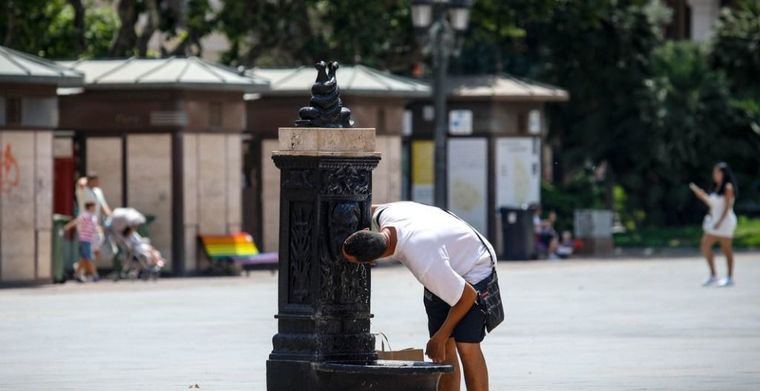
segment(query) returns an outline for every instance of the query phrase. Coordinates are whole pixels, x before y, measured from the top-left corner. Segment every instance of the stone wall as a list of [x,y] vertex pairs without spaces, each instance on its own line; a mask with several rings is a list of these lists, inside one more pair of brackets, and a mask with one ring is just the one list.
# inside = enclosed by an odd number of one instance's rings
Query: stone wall
[[197,134],[183,134],[183,166],[184,178],[183,182],[184,224],[184,236],[185,270],[189,272],[197,269],[199,252],[197,239],[198,231],[198,177],[197,173],[198,169],[198,138]]
[[207,234],[226,234],[241,231],[241,134],[229,134],[195,133],[183,135],[184,205],[184,219],[186,271],[192,271],[205,266],[196,262],[201,254],[198,247],[198,235]]
[[263,250],[269,252],[274,252],[278,251],[279,237],[280,174],[272,159],[272,151],[279,149],[279,143],[277,139],[266,139],[262,141],[261,167],[262,165],[262,222]]
[[0,131],[0,200],[0,282],[18,281],[49,280],[51,276],[52,185],[52,131]]
[[89,137],[86,141],[86,157],[87,173],[94,171],[98,174],[101,189],[103,190],[107,202],[112,209],[123,206],[123,172],[122,141],[122,137]]
[[373,172],[373,182],[372,203],[383,203],[397,201],[401,199],[402,178],[401,171],[401,136],[376,136],[376,150],[382,154],[381,159],[377,167]]
[[[121,137],[88,137],[86,141],[85,154],[86,152],[86,174],[93,172],[98,173],[99,182],[99,186],[102,190],[107,203],[111,209],[123,206],[123,167],[124,161],[122,157],[122,146],[123,142]],[[112,260],[99,257],[96,260],[96,267],[113,267]]]
[[[155,215],[155,220],[150,227],[150,235],[152,243],[168,261],[172,259],[172,174],[171,165],[172,151],[170,134],[129,134],[127,138],[127,201],[128,205],[145,214]],[[171,270],[171,261],[166,268]]]

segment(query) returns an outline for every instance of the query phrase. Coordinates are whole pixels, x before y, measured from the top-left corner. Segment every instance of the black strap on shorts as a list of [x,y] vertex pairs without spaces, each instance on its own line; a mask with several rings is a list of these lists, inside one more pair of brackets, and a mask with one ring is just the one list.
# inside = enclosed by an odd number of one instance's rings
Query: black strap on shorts
[[504,321],[505,315],[500,295],[500,291],[496,269],[496,265],[497,259],[488,244],[479,232],[471,225],[451,212],[441,208],[452,216],[468,225],[486,248],[492,261],[492,274],[486,280],[486,288],[478,290],[478,297],[477,302],[485,316],[485,323],[486,329],[490,332]]

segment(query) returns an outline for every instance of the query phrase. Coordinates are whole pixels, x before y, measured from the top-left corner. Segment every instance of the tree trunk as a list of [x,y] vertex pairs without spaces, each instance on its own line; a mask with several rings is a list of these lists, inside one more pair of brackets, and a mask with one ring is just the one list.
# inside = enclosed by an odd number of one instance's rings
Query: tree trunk
[[117,9],[117,13],[121,23],[118,33],[109,50],[109,56],[114,57],[128,57],[133,56],[136,42],[135,24],[137,20],[137,16],[135,4],[135,0],[120,0]]
[[190,52],[189,48],[190,42],[190,35],[188,34],[181,39],[173,49],[169,51],[169,56],[187,56]]
[[151,38],[158,28],[160,21],[160,14],[156,0],[145,0],[145,4],[148,15],[147,22],[137,42],[138,57],[147,57],[148,45]]
[[13,33],[15,26],[15,17],[14,6],[13,1],[9,1],[6,5],[5,11],[6,15],[6,28],[4,40],[3,45],[8,47],[12,46],[14,37]]
[[81,0],[68,0],[69,4],[74,8],[74,27],[76,32],[76,36],[74,44],[77,56],[81,56],[84,51],[86,46],[85,37],[85,9],[83,5]]

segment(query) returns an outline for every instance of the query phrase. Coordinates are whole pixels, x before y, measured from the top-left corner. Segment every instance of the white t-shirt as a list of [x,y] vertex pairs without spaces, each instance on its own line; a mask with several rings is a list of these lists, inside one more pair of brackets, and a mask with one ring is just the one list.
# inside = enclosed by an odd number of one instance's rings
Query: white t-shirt
[[439,208],[412,202],[396,202],[378,206],[373,217],[373,225],[377,230],[391,226],[396,229],[397,239],[394,256],[401,261],[428,290],[452,306],[458,302],[464,289],[465,281],[474,285],[490,275],[493,267],[489,250],[483,244],[470,225],[445,211]]
[[91,187],[85,186],[85,187],[77,189],[77,198],[79,211],[80,215],[85,209],[84,205],[89,202],[95,203],[96,210],[94,214],[98,219],[99,222],[102,212],[102,207],[107,204],[104,195],[102,191],[99,187]]

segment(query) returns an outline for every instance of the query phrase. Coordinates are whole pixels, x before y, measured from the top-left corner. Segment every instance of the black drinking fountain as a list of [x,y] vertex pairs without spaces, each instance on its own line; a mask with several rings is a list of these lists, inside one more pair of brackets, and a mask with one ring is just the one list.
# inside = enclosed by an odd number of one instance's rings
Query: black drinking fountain
[[273,159],[280,172],[280,222],[278,314],[278,332],[273,338],[273,350],[267,362],[267,391],[381,390],[435,390],[441,375],[452,371],[452,366],[427,362],[377,360],[374,337],[370,332],[370,266],[351,264],[342,259],[340,249],[347,235],[370,225],[372,171],[380,161],[380,154],[375,151],[375,130],[370,128],[354,128],[348,108],[342,107],[335,75],[339,64],[320,62],[315,65],[318,71],[309,106],[301,109],[294,128],[279,128],[279,150],[273,153]]

